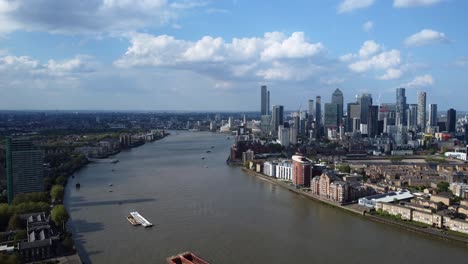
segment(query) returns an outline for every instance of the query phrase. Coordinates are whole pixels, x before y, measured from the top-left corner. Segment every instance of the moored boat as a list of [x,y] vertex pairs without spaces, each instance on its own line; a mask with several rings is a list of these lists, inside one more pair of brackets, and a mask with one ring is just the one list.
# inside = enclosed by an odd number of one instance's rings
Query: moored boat
[[210,263],[190,252],[186,252],[170,257],[167,260],[168,264],[208,264]]

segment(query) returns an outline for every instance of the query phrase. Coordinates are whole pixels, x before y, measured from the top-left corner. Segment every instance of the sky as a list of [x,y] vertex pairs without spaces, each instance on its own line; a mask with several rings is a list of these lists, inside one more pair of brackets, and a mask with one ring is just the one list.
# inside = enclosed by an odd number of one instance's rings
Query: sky
[[405,87],[409,103],[416,103],[418,91],[427,91],[427,103],[437,103],[440,110],[451,108],[467,110],[468,67],[467,0],[328,0],[324,1],[296,0],[255,1],[245,0],[32,0],[0,0],[0,110],[175,110],[208,111],[260,111],[260,85],[267,85],[271,95],[271,104],[284,105],[287,110],[306,110],[308,100],[320,95],[323,103],[330,102],[332,92],[338,87],[344,94],[345,102],[354,101],[357,94],[372,93],[374,103],[395,103],[396,88]]

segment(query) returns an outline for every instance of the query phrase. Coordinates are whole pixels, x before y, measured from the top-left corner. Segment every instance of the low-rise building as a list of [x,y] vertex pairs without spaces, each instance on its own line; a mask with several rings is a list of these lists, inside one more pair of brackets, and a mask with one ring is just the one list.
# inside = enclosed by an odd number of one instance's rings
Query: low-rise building
[[361,198],[358,200],[358,204],[362,206],[365,206],[371,208],[375,208],[376,204],[380,202],[381,203],[390,203],[395,201],[397,202],[404,201],[408,201],[414,197],[411,193],[411,192],[405,189],[403,189],[403,190],[381,194],[374,195],[366,197]]
[[430,200],[436,203],[442,203],[447,206],[453,205],[452,204],[452,199],[450,194],[446,194],[440,193],[442,194],[435,194],[431,195]]

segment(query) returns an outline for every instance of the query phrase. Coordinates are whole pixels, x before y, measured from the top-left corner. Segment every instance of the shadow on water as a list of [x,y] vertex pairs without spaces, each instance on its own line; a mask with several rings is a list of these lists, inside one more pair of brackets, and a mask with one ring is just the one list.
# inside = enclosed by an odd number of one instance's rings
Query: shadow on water
[[90,256],[102,253],[103,252],[99,250],[91,251],[86,252],[84,245],[86,242],[85,238],[85,234],[87,234],[103,230],[105,226],[101,223],[97,222],[89,222],[85,220],[75,220],[69,219],[71,220],[68,225],[68,229],[72,231],[73,238],[75,242],[75,246],[82,261],[82,263],[92,263],[90,257]]
[[81,208],[79,207],[97,206],[108,205],[127,204],[140,203],[156,201],[156,199],[152,198],[139,198],[135,199],[129,199],[111,200],[105,201],[85,202],[75,202],[73,201],[68,205],[73,208],[74,207]]

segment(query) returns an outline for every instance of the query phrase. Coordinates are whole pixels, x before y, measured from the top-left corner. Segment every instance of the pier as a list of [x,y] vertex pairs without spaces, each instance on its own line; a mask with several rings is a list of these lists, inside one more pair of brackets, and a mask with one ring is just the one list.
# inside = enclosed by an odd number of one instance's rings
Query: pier
[[133,211],[135,212],[130,212],[130,214],[133,218],[133,219],[139,223],[143,226],[146,227],[150,227],[154,225],[151,223],[138,213],[139,212]]

